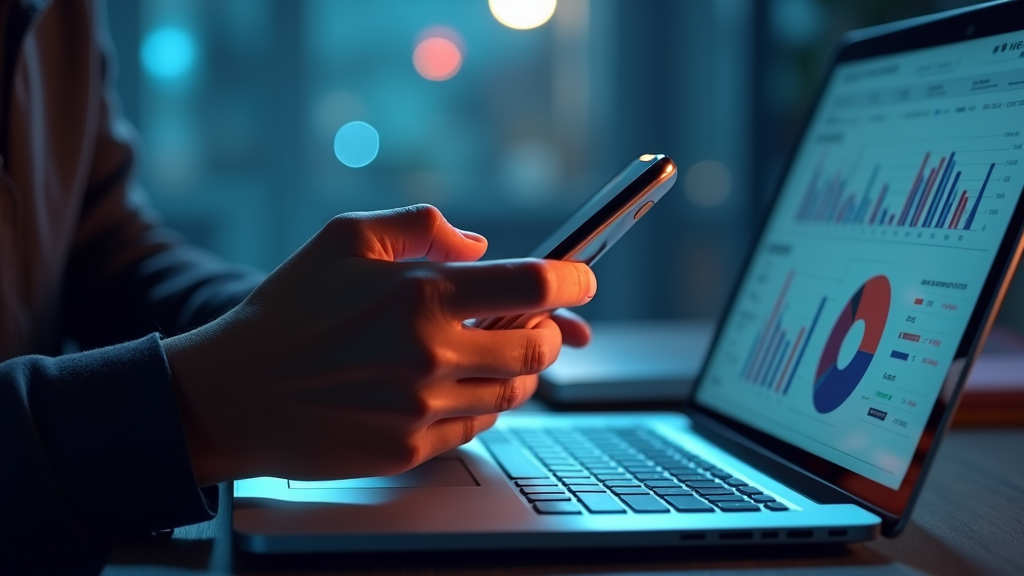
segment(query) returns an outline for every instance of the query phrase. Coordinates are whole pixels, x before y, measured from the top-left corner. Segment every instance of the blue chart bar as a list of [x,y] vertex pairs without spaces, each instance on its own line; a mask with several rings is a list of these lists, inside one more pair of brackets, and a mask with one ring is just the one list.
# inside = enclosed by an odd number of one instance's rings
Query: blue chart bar
[[938,209],[941,205],[942,193],[943,192],[955,165],[955,159],[956,153],[952,152],[949,157],[949,161],[944,170],[937,186],[937,191],[927,212],[922,227],[930,227]]
[[978,209],[980,203],[994,168],[996,164],[992,163],[989,168],[982,186],[969,214],[964,226],[964,230],[970,230]]
[[[763,357],[762,361],[755,370],[754,381],[763,386],[770,366],[773,362],[780,346],[784,333],[781,328],[781,324],[782,314],[780,314],[772,331],[772,335],[767,349],[768,353]],[[783,307],[783,315],[785,309]]]
[[795,271],[790,270],[775,303],[771,315],[758,336],[754,340],[749,354],[742,368],[741,377],[749,382],[758,382],[760,370],[770,349],[770,344],[781,324],[781,318],[784,313],[786,305],[785,301],[789,286]]
[[787,338],[783,343],[771,370],[769,378],[761,385],[766,385],[770,387],[772,382],[775,382],[779,372],[782,367],[783,361],[792,344]]
[[952,208],[957,187],[962,172],[958,171],[955,176],[942,209],[934,227],[939,228],[943,228]]
[[891,358],[894,358],[899,360],[906,361],[910,358],[908,353],[906,353],[893,350],[890,355]]
[[798,354],[794,365],[790,373],[785,386],[782,392],[784,395],[788,392],[796,371],[796,367],[798,367],[807,347],[807,344],[811,337],[818,321],[827,299],[827,297],[823,297],[805,338]]

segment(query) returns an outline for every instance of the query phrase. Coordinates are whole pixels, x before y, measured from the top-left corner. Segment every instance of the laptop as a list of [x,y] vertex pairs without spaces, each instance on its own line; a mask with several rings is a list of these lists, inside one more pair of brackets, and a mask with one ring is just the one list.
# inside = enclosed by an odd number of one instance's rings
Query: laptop
[[687,398],[700,371],[715,331],[715,322],[703,320],[633,320],[591,322],[592,338],[588,346],[581,348],[563,348],[555,362],[540,374],[537,395],[553,407],[605,403],[678,402]]
[[976,354],[980,350],[1024,246],[1024,150],[1024,1],[1005,1],[850,33],[838,49],[687,403],[679,411],[660,413],[509,413],[471,442],[398,476],[315,482],[259,477],[234,483],[233,528],[237,544],[247,552],[272,553],[710,546],[745,543],[845,543],[897,535],[905,527]]

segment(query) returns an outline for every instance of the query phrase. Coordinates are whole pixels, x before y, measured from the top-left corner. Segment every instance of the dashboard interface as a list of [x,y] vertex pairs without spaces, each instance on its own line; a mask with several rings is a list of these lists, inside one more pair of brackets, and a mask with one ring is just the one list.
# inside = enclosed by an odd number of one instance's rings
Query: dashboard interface
[[1018,32],[839,64],[833,72],[790,169],[696,393],[697,402],[895,490],[900,487],[1020,197],[1024,171],[1024,30]]

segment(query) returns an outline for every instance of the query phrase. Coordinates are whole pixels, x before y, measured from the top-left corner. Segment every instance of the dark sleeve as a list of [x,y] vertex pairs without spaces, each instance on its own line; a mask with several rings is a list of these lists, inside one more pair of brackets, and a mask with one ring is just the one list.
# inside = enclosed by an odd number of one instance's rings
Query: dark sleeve
[[[23,356],[0,363],[0,531],[0,573],[98,573],[114,542],[119,536],[194,523],[211,518],[216,510],[216,491],[200,490],[194,477],[166,360],[157,332],[176,334],[214,319],[241,301],[262,278],[257,272],[228,265],[214,256],[183,244],[180,238],[160,226],[133,180],[132,131],[119,116],[115,97],[109,92],[96,106],[97,129],[92,143],[91,167],[64,280],[62,317],[67,334],[91,351],[59,357]],[[97,34],[97,51],[106,36],[101,29]]]
[[125,344],[54,358],[27,355],[0,363],[0,449],[4,459],[1,477],[0,573],[97,573],[102,566],[116,537],[190,524],[211,519],[217,510],[217,488],[198,489],[177,410],[167,362],[158,336],[152,335]]
[[108,45],[103,6],[100,2],[95,36],[103,67],[102,74],[108,86],[98,109],[98,125],[91,168],[64,287],[64,315],[68,332],[84,348],[115,344],[156,331],[168,335],[174,335],[208,322],[235,306],[256,286],[263,276],[245,267],[230,265],[213,255],[185,244],[179,236],[162,226],[135,179],[134,130],[120,114],[117,96],[110,87],[111,52]]

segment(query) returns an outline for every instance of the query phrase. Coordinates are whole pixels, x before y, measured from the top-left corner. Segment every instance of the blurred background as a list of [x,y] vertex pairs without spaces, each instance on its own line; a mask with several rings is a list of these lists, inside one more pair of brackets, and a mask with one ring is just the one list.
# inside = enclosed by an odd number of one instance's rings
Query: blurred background
[[[138,175],[167,222],[195,243],[228,258],[269,270],[281,262],[335,214],[427,202],[438,206],[454,225],[484,234],[490,240],[489,259],[524,255],[629,160],[646,152],[667,153],[681,169],[678,187],[595,267],[600,280],[600,295],[581,312],[590,319],[713,317],[721,312],[835,41],[846,30],[963,6],[968,0],[495,0],[108,0],[108,22],[118,57],[117,85],[126,116],[139,128],[143,145]],[[1016,281],[999,322],[1024,331],[1024,281]]]

